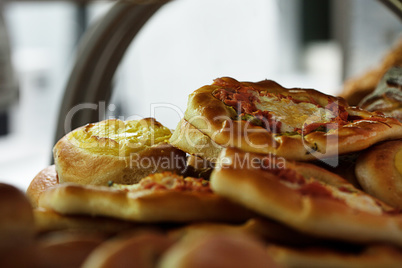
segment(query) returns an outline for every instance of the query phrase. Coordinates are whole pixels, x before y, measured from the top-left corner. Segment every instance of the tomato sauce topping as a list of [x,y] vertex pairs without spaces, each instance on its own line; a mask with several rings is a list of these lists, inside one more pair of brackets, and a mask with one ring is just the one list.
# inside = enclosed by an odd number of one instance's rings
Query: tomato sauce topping
[[259,96],[267,96],[275,98],[279,101],[283,99],[291,100],[292,102],[297,104],[303,102],[310,103],[318,107],[328,110],[334,117],[325,122],[313,122],[308,124],[304,124],[302,128],[295,128],[293,132],[303,135],[318,131],[322,132],[326,132],[337,129],[342,126],[352,123],[364,120],[383,122],[387,119],[380,116],[374,116],[367,118],[349,114],[344,106],[339,105],[328,97],[328,104],[324,107],[320,106],[312,96],[307,96],[309,100],[299,100],[288,95],[270,93],[263,91],[259,91],[251,86],[234,80],[226,80],[218,78],[213,83],[221,88],[215,90],[212,95],[235,110],[237,114],[235,120],[246,120],[253,124],[264,128],[273,133],[280,133],[282,123],[274,117],[271,112],[258,109],[256,103],[260,103]]
[[[140,189],[159,190],[167,190],[184,191],[207,192],[213,193],[210,187],[209,182],[200,178],[184,177],[176,175],[162,174],[154,174],[143,179],[139,182],[140,186],[139,191]],[[163,177],[155,179],[154,177],[157,176],[155,175]]]
[[[232,107],[237,113],[237,119],[248,120],[252,123],[263,127],[269,131],[277,134],[281,128],[282,123],[274,118],[274,117],[270,111],[264,111],[257,108],[255,103],[259,102],[259,96],[267,96],[275,98],[279,101],[283,99],[291,100],[294,103],[299,103],[304,102],[296,99],[289,95],[275,94],[262,91],[260,92],[253,88],[254,87],[244,85],[236,81],[226,81],[222,79],[215,79],[214,84],[222,87],[212,93],[214,97],[220,100],[227,105]],[[314,131],[321,131],[326,132],[331,129],[335,129],[348,123],[348,113],[345,108],[329,100],[328,105],[324,108],[338,115],[329,122],[305,124],[302,129],[296,129],[295,132],[306,135]],[[308,96],[309,100],[308,102],[318,107],[322,107],[310,96]]]
[[319,182],[312,182],[302,186],[299,190],[299,191],[301,194],[315,197],[321,197],[332,198],[333,196],[330,190],[329,190]]
[[250,122],[261,126],[272,132],[275,132],[280,129],[281,123],[273,118],[272,114],[267,111],[262,111],[258,109],[255,104],[258,100],[258,94],[254,88],[240,85],[236,85],[236,88],[223,88],[215,90],[212,94],[216,98],[220,100],[227,105],[233,107],[237,113],[237,119],[248,120],[250,115],[254,119]]
[[280,167],[271,164],[269,159],[266,158],[262,160],[261,169],[277,176],[281,180],[292,184],[297,186],[296,190],[303,195],[307,195],[317,197],[325,197],[330,198],[328,197],[334,198],[330,190],[328,190],[325,186],[320,183],[316,181],[307,181],[300,173],[293,169]]

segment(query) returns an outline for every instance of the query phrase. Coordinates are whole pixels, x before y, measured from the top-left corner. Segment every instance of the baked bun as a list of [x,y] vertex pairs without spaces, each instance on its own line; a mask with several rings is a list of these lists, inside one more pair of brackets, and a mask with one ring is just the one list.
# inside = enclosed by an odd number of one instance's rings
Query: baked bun
[[400,39],[395,45],[385,56],[381,62],[375,67],[367,71],[359,76],[353,77],[347,80],[344,84],[343,90],[340,95],[341,97],[345,98],[350,105],[358,105],[361,100],[368,95],[373,92],[384,75],[388,70],[390,68],[394,66],[402,66],[402,39]]
[[225,267],[236,268],[242,268],[247,267],[260,268],[278,267],[267,253],[264,245],[259,241],[249,236],[242,234],[233,232],[229,233],[225,232],[207,232],[205,233],[197,233],[187,236],[181,241],[172,246],[162,257],[160,262],[157,268],[169,268],[173,267],[178,268],[206,268],[221,268]]
[[32,240],[35,233],[33,212],[30,204],[23,192],[11,185],[0,183],[0,248],[18,246]]
[[171,135],[171,131],[151,117],[140,120],[123,121],[116,119],[106,120],[98,123],[86,125],[71,132],[62,138],[55,146],[53,151],[56,169],[60,183],[71,182],[80,184],[107,185],[109,181],[126,184],[134,184],[144,177],[151,173],[166,171],[181,172],[185,166],[185,153],[167,143]]
[[18,189],[8,184],[0,183],[0,267],[34,267],[35,257],[34,237],[35,235],[34,221],[33,217],[32,208],[29,202],[23,193]]
[[278,263],[283,267],[292,268],[306,267],[311,268],[331,267],[342,268],[352,268],[363,267],[367,268],[388,267],[400,267],[402,262],[402,252],[399,248],[388,245],[370,245],[364,246],[359,249],[340,250],[324,247],[293,248],[279,245],[269,245],[267,249],[269,255]]
[[53,165],[44,169],[37,174],[31,182],[26,192],[26,195],[34,209],[38,206],[38,201],[40,196],[43,192],[49,188],[58,184],[56,170],[54,165]]
[[311,236],[307,234],[298,231],[278,222],[269,219],[267,218],[257,217],[249,220],[242,224],[234,224],[210,222],[199,222],[183,226],[169,231],[169,236],[170,236],[176,239],[182,238],[189,234],[213,232],[218,233],[233,233],[233,232],[246,234],[263,240],[269,243],[282,244],[293,246],[298,246],[321,245],[329,243],[330,240],[326,240],[321,238]]
[[383,113],[387,116],[390,116],[395,118],[402,122],[402,67],[394,67],[389,69],[374,91],[363,99],[359,104],[360,107],[369,111],[379,111]]
[[90,255],[82,266],[84,268],[91,268],[95,267],[99,268],[114,267],[125,267],[148,268],[154,267],[160,255],[173,244],[173,241],[166,236],[155,232],[145,232],[139,234],[116,238],[117,239],[110,240],[104,243],[94,251]]
[[69,232],[54,232],[56,233],[51,233],[43,237],[39,238],[36,244],[37,252],[37,267],[56,267],[60,268],[81,267],[82,264],[91,252],[105,240],[104,236],[91,233]]
[[358,158],[355,169],[357,178],[361,186],[366,192],[395,207],[401,209],[402,207],[402,140],[396,140],[394,141],[390,141],[379,144],[369,149]]

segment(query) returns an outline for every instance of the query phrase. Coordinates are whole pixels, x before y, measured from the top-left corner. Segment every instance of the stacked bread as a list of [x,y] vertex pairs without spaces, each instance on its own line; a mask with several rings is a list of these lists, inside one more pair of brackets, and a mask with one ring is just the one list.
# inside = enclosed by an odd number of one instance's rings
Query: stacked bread
[[225,76],[191,93],[184,117],[173,132],[152,118],[124,121],[114,119],[86,125],[66,134],[53,148],[55,165],[43,169],[32,181],[25,196],[13,187],[0,184],[0,208],[6,217],[0,217],[0,266],[46,267],[196,267],[399,267],[402,263],[402,222],[400,190],[402,175],[402,124],[396,119],[348,105],[343,99],[326,95],[311,89],[287,89],[272,81],[242,82]]

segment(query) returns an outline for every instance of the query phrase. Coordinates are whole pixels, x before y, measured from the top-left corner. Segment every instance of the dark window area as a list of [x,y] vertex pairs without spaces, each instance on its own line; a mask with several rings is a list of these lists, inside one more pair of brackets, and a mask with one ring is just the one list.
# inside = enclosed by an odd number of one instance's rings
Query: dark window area
[[323,41],[331,39],[331,5],[330,0],[303,0],[301,7],[301,14],[302,12],[301,20],[302,40],[303,44],[307,44],[313,41]]
[[0,136],[8,134],[8,113],[6,112],[0,112]]

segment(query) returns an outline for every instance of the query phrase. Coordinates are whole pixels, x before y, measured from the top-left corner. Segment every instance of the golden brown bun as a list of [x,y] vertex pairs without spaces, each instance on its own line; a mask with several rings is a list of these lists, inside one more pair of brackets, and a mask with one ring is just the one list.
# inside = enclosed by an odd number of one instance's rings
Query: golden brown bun
[[[305,233],[326,238],[357,242],[367,242],[372,241],[393,243],[402,246],[402,216],[398,213],[394,214],[395,210],[376,199],[355,188],[344,179],[316,166],[310,164],[287,161],[270,156],[244,153],[237,149],[227,148],[222,152],[220,165],[214,171],[211,176],[211,187],[218,194],[240,204],[265,216],[274,219]],[[244,161],[249,158],[248,168],[239,166],[239,161]],[[272,168],[266,165],[263,169],[258,163],[267,163],[274,167]],[[291,174],[290,178],[285,176]]]
[[59,214],[53,211],[42,209],[44,208],[38,208],[34,210],[35,222],[35,226],[38,233],[44,233],[52,231],[65,230],[69,230],[84,231],[90,233],[95,233],[114,234],[122,231],[140,227],[141,225],[130,222],[115,219],[100,217],[94,217],[90,215],[86,216],[82,215],[83,216],[75,215],[67,216]]
[[[53,151],[56,169],[60,183],[70,182],[87,185],[107,185],[109,181],[125,184],[132,184],[151,173],[166,171],[181,173],[185,166],[185,153],[167,143],[172,132],[151,117],[137,121],[106,120],[95,124],[90,124],[77,129],[63,137],[55,146]],[[112,135],[124,131],[117,138]],[[106,133],[97,134],[104,129]]]
[[302,267],[311,268],[332,267],[341,268],[358,268],[363,267],[368,268],[387,267],[391,268],[392,267],[397,268],[401,266],[402,260],[402,251],[398,248],[387,245],[369,245],[364,247],[364,249],[356,253],[325,248],[292,248],[276,245],[268,245],[268,254],[278,263],[284,267],[293,268],[298,268]]
[[210,232],[219,233],[234,233],[234,232],[252,236],[269,243],[274,243],[298,246],[321,245],[329,243],[329,241],[308,235],[309,234],[302,233],[285,225],[267,218],[257,217],[259,218],[253,218],[242,224],[215,223],[211,222],[199,222],[187,225],[183,227],[177,228],[170,231],[168,235],[176,239],[180,239],[188,235],[192,235],[194,233],[206,233]]
[[390,68],[394,66],[402,66],[402,38],[387,54],[379,65],[378,67],[374,68],[359,76],[350,79],[345,82],[343,90],[340,95],[341,97],[345,98],[350,105],[358,105],[363,98],[373,92],[384,75],[388,70]]
[[335,267],[339,268],[348,267],[400,267],[396,265],[401,263],[402,251],[396,247],[388,245],[360,245],[341,243],[329,240],[323,240],[300,233],[281,224],[265,219],[258,218],[250,220],[244,224],[240,225],[221,224],[213,223],[199,223],[193,224],[171,231],[170,235],[177,239],[187,236],[192,236],[196,234],[201,236],[213,233],[232,235],[236,235],[240,233],[255,236],[253,237],[262,238],[269,244],[267,249],[270,256],[279,264],[284,267]]
[[402,140],[396,140],[382,143],[370,148],[358,158],[356,165],[356,175],[360,184],[366,192],[391,205],[402,210]]
[[26,192],[26,194],[33,208],[36,208],[38,204],[38,200],[41,194],[49,188],[58,184],[57,177],[57,175],[54,164],[44,169],[37,174],[31,182]]
[[18,189],[8,184],[0,183],[0,248],[7,247],[19,246],[22,244],[28,243],[33,239],[35,232],[33,213],[31,205],[24,194]]
[[0,267],[31,267],[31,265],[35,263],[35,249],[34,245],[35,227],[31,205],[23,193],[18,189],[8,184],[0,183]]
[[214,142],[210,137],[206,135],[183,118],[178,124],[169,141],[172,145],[180,149],[189,154],[198,156],[208,161],[215,163],[221,151],[224,147]]
[[45,268],[59,267],[62,268],[81,267],[82,264],[91,252],[105,240],[105,237],[98,235],[82,233],[60,232],[58,233],[52,233],[40,238],[36,243],[37,257],[37,263],[38,267]]
[[85,268],[91,268],[95,267],[99,268],[118,267],[154,268],[157,261],[161,254],[172,245],[173,241],[164,235],[154,232],[147,232],[134,235],[135,236],[122,236],[116,239],[110,240],[104,243],[94,251],[92,253],[85,262],[82,267]]
[[[271,80],[266,80],[255,83],[247,82],[241,82],[229,77],[224,77],[215,80],[214,84],[201,87],[189,95],[189,99],[184,119],[201,132],[207,135],[215,143],[223,147],[234,147],[251,152],[267,154],[272,154],[294,160],[303,161],[321,159],[363,150],[380,141],[402,138],[402,125],[397,119],[385,117],[381,113],[369,112],[356,107],[351,107],[343,99],[324,94],[316,90],[295,88],[289,89],[282,86]],[[213,92],[224,89],[234,90],[241,88],[252,88],[253,92],[279,94],[293,98],[298,101],[308,103],[313,102],[322,107],[336,103],[339,107],[343,107],[348,115],[347,123],[327,132],[315,131],[302,135],[297,132],[281,133],[277,134],[246,120],[238,120],[236,110],[219,99],[214,97]],[[173,144],[200,144],[201,151],[212,147],[196,131],[197,137],[195,138],[191,135],[183,135],[176,139],[172,140]],[[316,119],[307,112],[298,114],[300,108],[294,108],[295,113],[285,115],[300,120],[310,116],[314,122],[309,125],[314,125]],[[188,127],[181,122],[175,132],[186,133]],[[351,120],[355,117],[360,120]]]
[[258,268],[279,267],[268,255],[263,244],[259,241],[249,236],[238,233],[205,232],[187,236],[181,241],[172,246],[162,257],[160,262],[157,268],[190,268],[240,268],[249,267]]
[[17,268],[36,267],[37,259],[37,251],[34,243],[29,245],[21,245],[18,247],[11,247],[0,249],[0,267],[11,268]]

